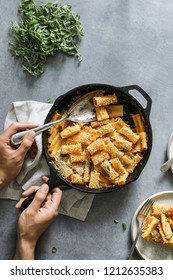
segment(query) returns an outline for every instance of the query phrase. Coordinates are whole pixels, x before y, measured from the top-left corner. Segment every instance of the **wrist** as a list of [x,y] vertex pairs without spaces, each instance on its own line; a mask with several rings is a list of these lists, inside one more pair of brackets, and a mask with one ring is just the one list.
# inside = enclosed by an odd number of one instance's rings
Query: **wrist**
[[35,252],[36,242],[33,242],[26,240],[23,238],[18,237],[16,248],[16,250],[14,258],[16,260],[34,260],[35,258]]

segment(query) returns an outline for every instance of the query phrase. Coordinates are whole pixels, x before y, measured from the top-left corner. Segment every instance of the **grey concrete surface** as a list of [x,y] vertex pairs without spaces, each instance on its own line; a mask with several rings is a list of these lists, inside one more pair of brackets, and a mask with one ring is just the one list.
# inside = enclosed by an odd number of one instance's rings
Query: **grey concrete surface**
[[[84,59],[80,66],[75,59],[59,54],[49,59],[44,74],[38,79],[30,77],[23,72],[19,64],[11,55],[8,48],[10,22],[18,19],[17,10],[20,0],[0,0],[1,7],[0,18],[1,25],[0,54],[0,90],[1,94],[0,109],[0,130],[2,131],[5,118],[12,101],[25,100],[36,100],[46,102],[49,97],[54,100],[60,95],[77,86],[88,83],[105,83],[120,86],[135,84],[139,85],[151,96],[153,103],[150,118],[153,130],[153,146],[150,158],[147,164],[138,180],[125,188],[110,194],[104,194],[96,196],[91,209],[85,222],[80,221],[60,215],[42,236],[39,241],[36,250],[36,259],[57,259],[62,260],[71,259],[75,260],[86,259],[110,259],[121,260],[126,259],[131,245],[130,230],[130,224],[134,213],[139,204],[149,196],[158,192],[168,190],[173,190],[173,176],[170,171],[165,174],[160,173],[160,166],[166,158],[166,151],[168,139],[173,129],[173,80],[172,76],[173,66],[173,1],[149,0],[79,0],[61,1],[61,3],[71,3],[74,11],[80,14],[85,34],[80,44],[80,50]],[[16,238],[16,228],[18,213],[14,208],[15,201],[0,200],[0,259],[11,259],[14,253]],[[58,248],[57,253],[52,254],[51,250],[53,246]],[[121,223],[126,223],[127,229],[123,232]],[[133,259],[140,259],[137,253],[134,253]],[[119,224],[115,224],[114,220],[120,220]]]

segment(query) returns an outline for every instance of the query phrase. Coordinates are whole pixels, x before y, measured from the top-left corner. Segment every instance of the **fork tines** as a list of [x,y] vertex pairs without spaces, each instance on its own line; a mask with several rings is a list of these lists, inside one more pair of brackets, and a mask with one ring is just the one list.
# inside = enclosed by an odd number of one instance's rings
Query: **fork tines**
[[140,215],[141,214],[147,215],[149,211],[154,203],[154,201],[150,199],[146,200],[146,201],[141,208],[138,214]]

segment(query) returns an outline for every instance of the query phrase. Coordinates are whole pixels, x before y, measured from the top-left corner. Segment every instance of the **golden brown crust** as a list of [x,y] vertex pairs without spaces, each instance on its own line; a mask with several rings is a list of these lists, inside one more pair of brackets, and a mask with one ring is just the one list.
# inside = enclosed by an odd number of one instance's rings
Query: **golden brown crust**
[[173,220],[170,218],[172,215],[172,210],[173,208],[171,206],[154,203],[154,205],[152,206],[150,215],[146,218],[143,224],[142,229],[142,237],[148,241],[152,241],[157,243],[161,243],[168,246],[173,247],[173,223],[172,225]]
[[[85,185],[89,188],[93,188],[110,187],[114,185],[118,185],[120,186],[125,184],[130,173],[134,171],[135,168],[143,157],[144,153],[147,148],[146,145],[147,138],[144,131],[141,135],[140,132],[136,133],[135,128],[131,128],[130,125],[119,116],[123,114],[123,105],[120,104],[112,105],[118,102],[116,94],[104,96],[104,91],[96,91],[93,101],[96,111],[97,121],[89,123],[79,123],[77,124],[70,121],[64,121],[49,129],[48,150],[50,156],[53,160],[55,166],[65,179],[75,184],[80,184]],[[52,119],[55,120],[63,117],[56,112]],[[111,114],[118,115],[118,117],[112,117],[114,116]],[[108,108],[109,115],[107,112]]]

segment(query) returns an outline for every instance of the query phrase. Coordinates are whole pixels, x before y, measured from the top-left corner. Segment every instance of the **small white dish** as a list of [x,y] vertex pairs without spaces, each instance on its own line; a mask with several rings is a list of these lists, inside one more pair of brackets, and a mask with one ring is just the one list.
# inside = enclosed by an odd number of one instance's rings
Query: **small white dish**
[[[144,240],[140,235],[139,237],[136,245],[136,249],[141,258],[147,260],[173,260],[173,248],[167,246],[162,244],[158,244],[156,243]],[[131,237],[133,242],[135,238],[137,233],[138,227],[138,223],[136,219],[136,217],[143,204],[144,204],[147,199],[152,199],[156,202],[160,204],[168,205],[173,206],[173,191],[163,191],[165,192],[160,192],[153,195],[149,197],[144,201],[143,201],[137,209],[133,217],[131,225]]]
[[[172,158],[173,156],[173,133],[172,133],[169,139],[167,149],[167,154],[168,160]],[[173,164],[170,169],[173,174]]]

